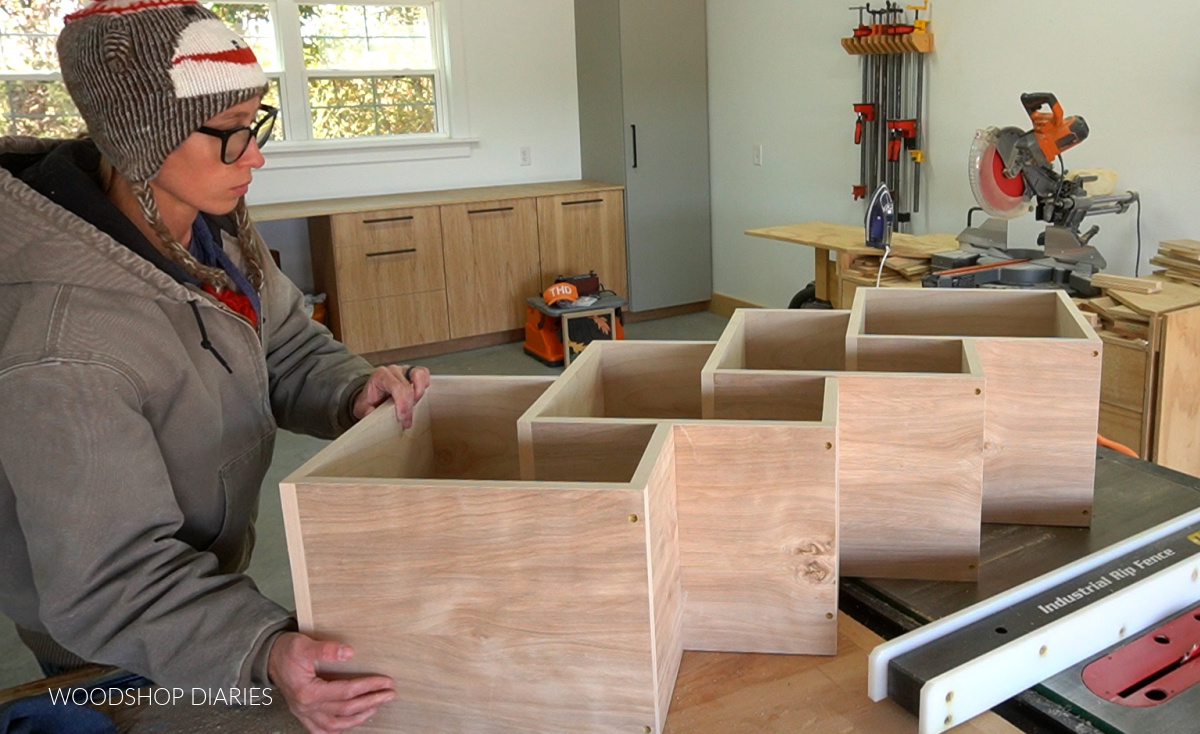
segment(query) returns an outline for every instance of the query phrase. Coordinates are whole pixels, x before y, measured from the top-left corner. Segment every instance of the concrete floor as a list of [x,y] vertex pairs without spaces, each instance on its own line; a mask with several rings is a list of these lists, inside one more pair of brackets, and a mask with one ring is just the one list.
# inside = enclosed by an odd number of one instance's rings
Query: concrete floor
[[[264,482],[258,524],[258,541],[248,572],[265,596],[290,609],[294,607],[293,592],[278,490],[279,482],[326,445],[326,441],[280,430],[276,443],[274,458]],[[562,372],[562,368],[549,368],[524,354],[520,343],[504,345],[440,356],[419,361],[434,374],[554,375]],[[658,340],[717,340],[729,321],[708,311],[681,316],[626,325],[625,339]],[[42,677],[32,654],[20,643],[11,624],[0,624],[0,690]]]

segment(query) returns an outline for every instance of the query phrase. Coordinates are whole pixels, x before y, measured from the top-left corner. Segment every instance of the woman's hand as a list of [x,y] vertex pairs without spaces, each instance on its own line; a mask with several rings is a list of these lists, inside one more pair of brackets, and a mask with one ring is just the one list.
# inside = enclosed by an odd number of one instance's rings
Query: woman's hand
[[269,653],[268,670],[271,681],[282,693],[291,711],[311,734],[327,734],[343,731],[362,724],[375,714],[379,706],[396,698],[392,680],[383,676],[371,676],[342,680],[328,681],[317,676],[316,667],[318,662],[336,662],[350,660],[354,654],[351,647],[338,643],[318,641],[299,633],[287,632],[276,638]]
[[353,413],[356,419],[360,420],[389,398],[394,399],[397,418],[405,428],[411,428],[413,409],[424,393],[429,384],[430,374],[427,368],[414,366],[394,365],[386,365],[375,369],[354,402]]

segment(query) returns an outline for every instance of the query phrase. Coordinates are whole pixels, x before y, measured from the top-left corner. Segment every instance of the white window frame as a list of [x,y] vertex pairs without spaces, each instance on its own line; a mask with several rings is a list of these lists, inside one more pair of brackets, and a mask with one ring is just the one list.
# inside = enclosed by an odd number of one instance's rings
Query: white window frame
[[[279,78],[280,110],[288,139],[272,142],[262,152],[272,168],[304,168],[317,166],[468,157],[479,141],[470,135],[466,88],[456,75],[464,67],[461,0],[287,0],[215,0],[235,4],[266,4],[272,13],[280,71],[268,72],[268,77]],[[438,132],[402,135],[328,139],[311,138],[312,115],[307,87],[309,73],[304,67],[299,10],[300,4],[423,5],[429,8],[435,58],[441,66],[435,75],[435,95]],[[312,73],[317,77],[360,77],[372,75],[368,70],[317,70]]]

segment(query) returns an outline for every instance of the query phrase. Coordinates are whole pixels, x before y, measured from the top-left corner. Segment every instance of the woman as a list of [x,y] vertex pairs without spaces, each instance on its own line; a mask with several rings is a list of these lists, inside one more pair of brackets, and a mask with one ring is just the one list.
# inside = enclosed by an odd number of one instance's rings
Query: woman
[[349,659],[352,650],[297,634],[290,614],[262,596],[244,572],[252,549],[259,488],[271,458],[276,425],[322,437],[334,437],[391,397],[405,426],[429,381],[427,369],[396,366],[373,369],[304,315],[299,291],[276,269],[251,224],[243,200],[276,112],[260,104],[267,80],[247,44],[195,0],[97,0],[68,18],[58,43],[63,78],[89,129],[90,141],[0,138],[0,406],[0,605],[49,674],[88,662],[118,665],[167,686],[221,688],[275,685],[310,731],[339,731],[361,723],[393,696],[390,680],[377,676],[327,683],[316,676],[316,662]]

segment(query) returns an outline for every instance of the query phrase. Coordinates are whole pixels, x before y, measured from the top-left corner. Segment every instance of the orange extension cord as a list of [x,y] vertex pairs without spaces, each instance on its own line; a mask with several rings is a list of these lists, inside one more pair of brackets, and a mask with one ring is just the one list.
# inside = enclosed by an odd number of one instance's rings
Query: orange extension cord
[[1110,439],[1108,439],[1101,435],[1097,434],[1097,444],[1135,458],[1139,458],[1138,453],[1126,446]]

